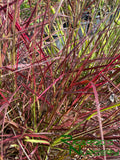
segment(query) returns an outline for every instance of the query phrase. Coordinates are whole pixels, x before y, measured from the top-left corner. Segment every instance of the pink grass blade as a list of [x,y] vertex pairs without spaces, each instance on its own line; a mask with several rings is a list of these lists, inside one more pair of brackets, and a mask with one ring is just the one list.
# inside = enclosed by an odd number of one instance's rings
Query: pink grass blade
[[100,105],[98,97],[98,94],[95,86],[93,82],[91,82],[92,88],[93,86],[93,91],[95,96],[96,108],[97,108],[98,118],[100,129],[101,137],[103,146],[104,156],[104,160],[106,160],[106,154],[104,142],[104,138],[102,124],[101,116],[100,109]]

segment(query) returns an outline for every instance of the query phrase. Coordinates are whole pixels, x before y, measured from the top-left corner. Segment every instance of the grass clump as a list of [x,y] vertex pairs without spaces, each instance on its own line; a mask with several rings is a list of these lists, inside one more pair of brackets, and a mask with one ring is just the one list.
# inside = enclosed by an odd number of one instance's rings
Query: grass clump
[[[120,8],[118,0],[110,1],[81,1],[77,0],[73,1],[48,1],[35,1],[31,0],[22,2],[23,1],[8,1],[0,5],[0,33],[1,37],[0,46],[0,111],[1,134],[0,138],[1,152],[0,159],[26,159],[30,160],[37,159],[73,159],[96,159],[119,158],[119,122],[120,118],[119,114],[120,108],[120,77],[119,73],[120,69],[120,53],[119,42],[120,40],[119,17]],[[96,140],[102,140],[101,144],[96,145]],[[98,151],[103,153],[94,153]],[[93,139],[94,143],[90,144]],[[111,144],[108,140],[112,140]],[[85,144],[82,143],[84,140]]]

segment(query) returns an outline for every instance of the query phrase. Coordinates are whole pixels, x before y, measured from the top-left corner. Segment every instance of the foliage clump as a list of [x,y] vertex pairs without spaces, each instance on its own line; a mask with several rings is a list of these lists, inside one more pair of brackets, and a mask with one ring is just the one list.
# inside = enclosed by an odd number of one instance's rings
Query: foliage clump
[[[120,50],[119,46],[120,36],[119,22],[120,14],[119,0],[109,1],[102,0],[98,1],[65,0],[53,1],[46,0],[44,1],[30,0],[20,1],[16,0],[14,1],[10,0],[0,4],[0,33],[1,37],[0,46],[0,112],[1,135],[0,138],[1,152],[0,159],[26,159],[30,160],[39,159],[83,159],[94,159],[118,157],[120,136],[119,135],[120,115],[119,117],[120,105]],[[100,140],[105,141],[106,144],[96,145],[96,143],[89,145],[87,142],[93,140],[95,141]],[[95,154],[94,150],[103,150],[102,154]],[[62,139],[62,135],[66,136],[68,139]],[[81,144],[82,140],[86,142],[85,144]],[[106,140],[112,140],[111,144]],[[82,154],[79,154],[79,146]]]

